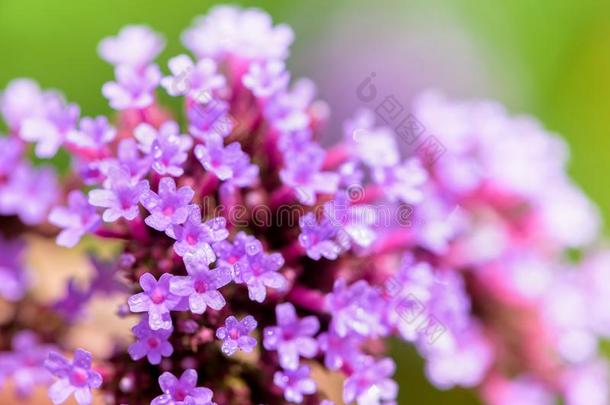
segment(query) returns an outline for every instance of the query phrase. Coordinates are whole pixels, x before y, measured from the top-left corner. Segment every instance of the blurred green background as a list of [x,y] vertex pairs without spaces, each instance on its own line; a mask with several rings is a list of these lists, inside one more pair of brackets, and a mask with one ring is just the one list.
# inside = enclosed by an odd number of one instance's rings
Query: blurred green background
[[[387,55],[377,53],[376,65],[388,65],[398,72],[411,62],[424,63],[429,74],[424,79],[413,73],[404,78],[406,99],[415,90],[430,85],[445,89],[453,96],[484,96],[502,100],[513,112],[534,114],[551,130],[563,135],[570,145],[572,152],[570,171],[574,178],[597,203],[607,219],[610,212],[610,190],[605,179],[610,167],[610,2],[590,0],[519,0],[486,2],[475,0],[392,1],[310,0],[301,2],[272,0],[236,2],[244,5],[261,7],[271,13],[275,21],[291,24],[297,34],[290,66],[298,75],[306,75],[324,83],[341,81],[341,73],[358,69],[349,59],[349,52],[364,55],[376,48],[387,49]],[[102,37],[116,33],[124,24],[145,23],[164,34],[169,42],[160,62],[163,67],[168,57],[183,51],[179,39],[180,32],[189,25],[194,16],[205,12],[216,2],[185,0],[0,0],[0,86],[17,77],[33,77],[44,86],[60,89],[88,115],[108,113],[109,109],[99,90],[112,75],[111,68],[97,57],[96,45]],[[474,404],[477,400],[467,391],[436,392],[425,382],[420,361],[412,349],[396,344],[402,403]],[[351,102],[332,104],[342,90],[339,84],[321,89],[321,96],[327,95],[333,109],[340,109]],[[400,52],[402,46],[421,50],[404,58]],[[369,74],[364,68],[359,76]],[[440,69],[449,64],[452,70]]]

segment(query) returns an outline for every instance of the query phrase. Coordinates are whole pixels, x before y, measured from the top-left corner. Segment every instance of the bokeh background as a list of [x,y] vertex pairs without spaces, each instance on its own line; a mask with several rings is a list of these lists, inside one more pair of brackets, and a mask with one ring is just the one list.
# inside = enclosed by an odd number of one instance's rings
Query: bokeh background
[[[505,103],[511,112],[535,115],[551,130],[565,137],[572,150],[570,173],[598,205],[606,219],[610,217],[610,190],[605,179],[610,171],[610,2],[601,0],[513,0],[486,2],[475,0],[332,0],[282,1],[281,0],[231,2],[265,9],[276,21],[290,24],[297,35],[289,65],[295,76],[308,76],[319,84],[320,97],[329,103],[332,113],[327,135],[328,139],[336,137],[343,119],[361,104],[354,92],[364,77],[375,71],[378,86],[387,94],[393,94],[405,107],[417,92],[430,87],[437,88],[456,98],[493,98]],[[195,16],[204,13],[217,2],[204,0],[0,0],[0,87],[17,77],[34,77],[45,87],[61,89],[70,101],[79,103],[85,115],[103,114],[110,111],[100,92],[101,85],[112,77],[111,68],[97,57],[96,46],[100,38],[117,32],[122,25],[144,22],[166,36],[168,45],[160,60],[163,66],[169,57],[184,52],[178,37]],[[394,350],[399,368],[397,378],[401,385],[400,403],[477,404],[476,397],[464,390],[437,392],[424,379],[421,363],[414,352],[403,345],[395,344]],[[61,155],[56,163],[60,166],[66,163]]]

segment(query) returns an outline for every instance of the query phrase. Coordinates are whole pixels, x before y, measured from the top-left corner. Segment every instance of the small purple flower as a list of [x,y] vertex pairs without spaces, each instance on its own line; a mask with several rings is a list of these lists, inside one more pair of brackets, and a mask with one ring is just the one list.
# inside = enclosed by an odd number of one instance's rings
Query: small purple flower
[[138,140],[140,149],[143,153],[150,157],[152,161],[152,166],[155,171],[161,175],[168,175],[176,177],[181,176],[184,172],[182,166],[188,158],[188,153],[192,147],[193,141],[191,137],[179,134],[179,126],[173,121],[166,121],[158,130],[148,124],[140,124],[134,131],[134,136]]
[[225,86],[225,78],[217,72],[217,66],[214,60],[207,58],[199,59],[195,65],[189,56],[183,54],[170,59],[168,65],[172,75],[162,79],[161,84],[171,96],[188,96],[193,99],[198,100],[202,99],[209,100],[212,92]]
[[25,163],[23,163],[15,168],[9,177],[8,182],[4,184],[0,184],[0,215],[17,215],[26,225],[36,225],[42,223],[47,219],[50,208],[56,202],[58,195],[58,186],[56,174],[52,168],[48,167],[37,168]]
[[318,342],[320,350],[325,353],[324,362],[325,366],[331,370],[340,370],[345,364],[349,364],[360,355],[359,346],[364,339],[355,333],[350,333],[342,337],[332,332],[327,333],[323,333],[318,336]]
[[338,193],[335,197],[335,199],[324,204],[324,217],[334,225],[338,232],[336,239],[341,242],[342,247],[346,249],[353,243],[361,247],[366,248],[370,246],[375,240],[377,235],[373,228],[378,222],[378,214],[375,207],[367,204],[352,204],[349,195],[349,188],[346,193]]
[[49,396],[55,405],[65,402],[70,395],[74,394],[75,398],[79,405],[90,405],[92,402],[92,396],[91,389],[96,389],[100,387],[102,383],[102,376],[96,371],[92,369],[92,359],[90,353],[79,348],[75,352],[73,361],[69,362],[65,357],[56,352],[50,352],[44,366],[56,377],[60,379],[49,388]]
[[115,139],[117,130],[108,123],[108,119],[104,116],[99,116],[94,118],[85,117],[80,120],[79,129],[69,132],[66,140],[79,148],[90,150],[97,152]]
[[245,232],[241,231],[236,234],[232,242],[225,240],[218,242],[213,245],[213,249],[221,265],[228,265],[234,270],[234,265],[243,257],[247,254],[255,254],[259,252],[261,244],[254,236],[246,234]]
[[35,81],[28,79],[17,79],[10,82],[7,86],[4,92],[0,93],[0,112],[11,131],[17,134],[23,122],[28,118],[42,116],[44,113],[44,97],[39,85]]
[[234,124],[229,113],[229,103],[218,99],[212,99],[205,103],[196,102],[191,106],[187,106],[187,114],[189,121],[189,133],[194,137],[200,140],[205,141],[209,138],[217,135],[221,137],[225,137],[231,133]]
[[29,398],[32,394],[36,386],[48,386],[52,381],[52,377],[44,365],[45,360],[50,352],[56,348],[54,346],[41,343],[39,338],[32,331],[24,330],[15,335],[12,339],[12,351],[8,352],[0,353],[0,386],[1,384],[2,376],[11,377],[16,389],[16,393],[19,398]]
[[277,326],[264,328],[264,339],[263,343],[266,350],[278,350],[279,364],[284,368],[290,370],[296,370],[299,365],[299,355],[308,358],[312,358],[317,354],[318,346],[316,339],[313,337],[319,329],[319,320],[314,316],[308,316],[302,319],[298,319],[294,306],[290,303],[284,303],[276,306],[275,313],[276,311]]
[[10,301],[16,301],[24,296],[27,285],[27,279],[23,267],[23,255],[25,247],[25,243],[22,239],[6,240],[0,233],[0,297]]
[[387,303],[378,291],[370,286],[365,280],[360,280],[348,286],[344,278],[339,278],[334,285],[333,292],[327,295],[326,300],[326,309],[332,316],[331,324],[330,328],[342,338],[352,331],[366,337],[382,336],[386,335],[388,331],[383,319],[387,309]]
[[57,237],[56,241],[58,245],[66,247],[74,247],[80,240],[85,235],[95,230],[101,224],[101,219],[94,207],[90,205],[85,195],[81,191],[75,190],[68,195],[68,207],[55,207],[49,215],[49,222],[63,229]]
[[317,145],[312,144],[299,154],[287,154],[285,157],[285,166],[280,172],[280,178],[284,184],[294,189],[297,197],[302,204],[311,205],[315,204],[316,198],[316,194],[321,193],[332,194],[337,190],[339,179],[339,175],[331,172],[322,172],[321,169],[324,158],[324,151]]
[[121,29],[116,37],[108,37],[102,40],[98,47],[98,52],[102,59],[116,66],[123,65],[129,66],[135,68],[141,68],[152,62],[163,49],[165,45],[165,40],[158,34],[146,26],[138,25],[130,25]]
[[161,79],[161,71],[157,65],[150,65],[140,70],[124,65],[119,65],[115,70],[116,81],[108,82],[102,87],[102,92],[105,97],[109,99],[111,107],[117,110],[136,109],[142,109],[151,105],[154,101],[154,93]]
[[331,260],[335,260],[342,251],[342,247],[334,240],[337,235],[337,227],[330,221],[325,218],[318,222],[314,213],[309,213],[299,218],[299,223],[301,230],[299,237],[299,242],[301,246],[305,248],[308,256],[314,260],[318,260],[322,257]]
[[35,152],[38,157],[43,158],[51,158],[55,155],[69,133],[75,128],[80,112],[79,106],[72,104],[67,104],[63,97],[59,94],[53,93],[46,93],[44,100],[44,114],[40,116],[36,116],[25,119],[20,129],[19,135],[24,141],[36,143]]
[[210,389],[203,387],[197,387],[197,372],[193,369],[186,369],[178,380],[171,372],[164,372],[159,378],[159,384],[163,392],[163,394],[153,399],[150,405],[217,405],[212,401],[213,397],[213,393]]
[[173,351],[172,345],[168,342],[168,338],[172,335],[173,329],[166,329],[152,330],[149,326],[149,322],[146,315],[132,330],[137,340],[129,346],[128,351],[131,358],[136,362],[146,356],[150,364],[156,365],[161,363],[161,357],[168,357],[172,355]]
[[121,259],[108,261],[102,260],[98,257],[92,254],[89,254],[89,260],[95,272],[91,280],[90,289],[91,293],[99,294],[109,296],[118,292],[126,292],[126,287],[117,276],[117,274],[121,267]]
[[215,242],[219,242],[227,238],[228,232],[225,219],[221,217],[216,217],[204,223],[201,222],[201,211],[199,206],[192,205],[189,209],[189,215],[184,224],[178,225],[173,225],[171,235],[176,241],[174,245],[174,251],[180,256],[197,253],[205,253],[207,257],[211,258],[210,262],[215,259],[215,255],[212,249],[211,244]]
[[284,260],[281,254],[277,253],[269,254],[265,254],[260,241],[255,241],[249,248],[247,254],[234,264],[234,278],[236,282],[246,284],[248,288],[249,298],[254,301],[261,303],[266,299],[266,287],[282,290],[288,286],[288,282],[284,276],[277,271],[284,265]]
[[253,316],[248,315],[239,322],[235,316],[229,316],[225,321],[225,325],[217,329],[216,334],[216,338],[223,340],[221,349],[224,354],[231,357],[238,349],[246,352],[250,352],[256,347],[256,339],[248,335],[257,327],[257,323]]
[[400,165],[376,168],[373,172],[373,178],[377,184],[381,185],[389,200],[393,202],[400,201],[409,204],[416,204],[422,201],[423,195],[421,188],[428,178],[427,174],[418,159],[411,159]]
[[113,222],[121,218],[131,221],[135,219],[139,214],[139,210],[138,203],[143,193],[150,188],[147,180],[142,180],[138,182],[133,182],[127,171],[123,169],[113,168],[110,171],[105,189],[90,190],[89,195],[89,203],[94,206],[106,208],[103,214],[103,220],[106,222]]
[[182,301],[180,297],[170,292],[170,281],[173,276],[166,273],[161,276],[158,281],[149,273],[145,273],[139,279],[143,292],[133,295],[128,299],[128,303],[130,311],[135,313],[148,312],[150,328],[154,330],[164,329],[168,329],[172,327],[172,322],[169,316],[170,310],[182,310]]
[[165,177],[160,180],[158,194],[150,190],[145,191],[140,198],[141,204],[152,214],[145,218],[145,223],[152,228],[161,232],[165,231],[173,225],[178,225],[184,223],[187,219],[189,212],[189,205],[194,196],[194,192],[191,187],[185,186],[177,190],[175,182],[171,177]]
[[315,393],[317,389],[316,383],[310,376],[311,372],[310,367],[306,365],[301,365],[295,370],[276,371],[273,378],[274,384],[282,389],[284,393],[284,398],[288,401],[294,403],[302,403],[304,395],[310,395]]
[[174,276],[170,283],[170,292],[181,297],[188,297],[189,307],[192,313],[203,314],[206,310],[208,306],[215,310],[219,310],[223,308],[226,303],[223,295],[217,290],[228,284],[232,278],[230,268],[226,266],[220,266],[210,271],[208,265],[207,258],[195,255],[187,255],[184,260],[187,268],[188,276]]
[[8,177],[21,162],[22,158],[23,158],[24,146],[23,142],[15,137],[6,137],[0,136],[0,177]]
[[271,60],[260,63],[255,63],[251,64],[247,73],[243,76],[242,81],[245,87],[250,89],[256,97],[264,99],[286,89],[290,80],[290,73],[286,71],[284,62],[279,60]]
[[91,292],[78,286],[75,279],[71,278],[67,282],[65,295],[53,305],[53,309],[64,318],[67,322],[73,322],[81,317],[86,306],[89,302],[91,297]]
[[102,161],[100,168],[103,174],[108,175],[112,169],[117,168],[127,171],[131,179],[135,181],[142,179],[149,171],[152,163],[149,156],[142,156],[136,140],[132,138],[128,138],[120,141],[118,147],[116,159],[112,158]]
[[226,180],[231,179],[238,184],[243,182],[246,183],[258,174],[258,166],[250,164],[250,158],[246,153],[242,151],[241,146],[238,142],[234,142],[224,147],[222,136],[216,135],[209,137],[206,141],[205,145],[197,145],[194,151],[197,158],[206,170],[213,172],[220,180]]
[[391,359],[387,358],[382,359],[377,362],[371,357],[363,356],[358,363],[360,365],[351,376],[348,377],[343,386],[343,399],[345,403],[351,403],[355,400],[358,404],[365,405],[378,405],[386,403],[386,401],[395,401],[398,391],[398,384],[390,378],[395,373],[395,364]]

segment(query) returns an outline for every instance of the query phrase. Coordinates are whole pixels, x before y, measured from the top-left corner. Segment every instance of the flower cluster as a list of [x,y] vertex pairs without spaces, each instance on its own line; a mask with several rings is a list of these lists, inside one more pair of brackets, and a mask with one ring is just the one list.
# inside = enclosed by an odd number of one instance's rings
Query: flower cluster
[[[391,129],[376,125],[372,111],[360,111],[344,125],[344,139],[327,150],[318,141],[327,113],[310,80],[292,81],[285,64],[293,37],[289,27],[275,24],[260,10],[218,6],[184,33],[182,40],[192,54],[171,57],[166,70],[154,62],[166,40],[145,26],[130,26],[100,43],[99,55],[115,67],[115,78],[101,89],[117,116],[115,122],[103,117],[81,117],[79,108],[28,80],[13,81],[2,95],[0,108],[10,134],[0,139],[0,215],[15,217],[30,227],[47,221],[57,232],[56,244],[72,248],[85,236],[119,241],[121,254],[111,263],[92,257],[97,272],[86,289],[70,279],[65,297],[49,306],[39,304],[43,314],[60,315],[59,326],[50,331],[26,319],[13,339],[12,350],[0,353],[0,380],[14,377],[22,394],[33,384],[51,384],[48,395],[58,404],[73,394],[80,405],[92,403],[92,390],[100,390],[110,404],[332,404],[330,394],[319,389],[313,372],[321,369],[344,376],[342,399],[345,404],[386,405],[397,404],[396,366],[385,350],[386,341],[393,336],[413,345],[425,360],[425,375],[439,390],[458,386],[477,389],[489,404],[543,404],[560,398],[568,405],[608,404],[607,367],[598,352],[598,339],[610,336],[610,253],[596,247],[600,225],[596,209],[566,175],[566,146],[531,118],[514,118],[494,102],[452,103],[436,93],[426,93],[415,100],[412,114],[447,148],[442,157],[432,159],[425,151],[404,157]],[[77,348],[71,362],[58,352],[71,350],[65,331],[84,317],[92,295],[120,294],[125,300],[117,314],[133,320],[133,342],[117,342],[113,353],[92,363],[91,353]],[[0,297],[28,306],[20,241],[1,237],[0,246]],[[70,180],[60,187],[50,169],[33,168],[23,157],[29,142],[40,159],[50,158],[61,148],[71,155]],[[280,217],[291,206],[302,214],[288,226],[279,220],[262,227],[255,219],[261,204]],[[184,99],[183,117],[170,112],[159,103],[159,93]],[[55,344],[53,348],[36,341],[36,333]],[[393,218],[379,218],[388,212],[409,214]],[[570,252],[580,251],[583,260],[574,260]]]

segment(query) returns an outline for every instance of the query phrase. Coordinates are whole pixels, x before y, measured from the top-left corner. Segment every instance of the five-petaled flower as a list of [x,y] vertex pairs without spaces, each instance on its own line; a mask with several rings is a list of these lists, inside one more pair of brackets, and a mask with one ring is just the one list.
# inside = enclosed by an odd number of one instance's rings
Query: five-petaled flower
[[74,394],[76,401],[81,405],[88,405],[92,403],[92,395],[91,390],[99,388],[102,383],[102,377],[99,372],[92,369],[92,358],[90,353],[81,349],[77,349],[74,354],[74,358],[72,362],[68,361],[65,357],[56,352],[50,352],[44,366],[58,379],[49,389],[49,395],[54,404],[59,404],[65,402],[70,395]]
[[228,356],[232,356],[238,349],[247,352],[251,352],[256,345],[256,339],[248,335],[258,326],[256,320],[250,315],[249,315],[240,320],[233,316],[229,316],[225,321],[225,325],[216,330],[216,337],[223,341],[221,348],[222,352]]

